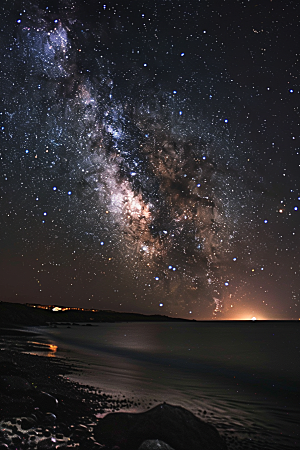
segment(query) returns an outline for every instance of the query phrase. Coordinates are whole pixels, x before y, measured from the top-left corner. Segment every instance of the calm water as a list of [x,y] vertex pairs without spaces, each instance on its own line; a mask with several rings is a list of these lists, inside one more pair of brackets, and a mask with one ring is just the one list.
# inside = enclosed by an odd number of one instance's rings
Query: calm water
[[241,443],[239,448],[256,449],[291,449],[300,448],[300,322],[245,322],[157,323],[104,323],[91,326],[78,326],[35,329],[41,333],[40,342],[50,343],[55,354],[79,361],[83,368],[83,374],[72,379],[97,387],[106,392],[139,399],[141,409],[148,405],[163,401],[183,406],[213,423],[227,438],[233,444],[236,435]]

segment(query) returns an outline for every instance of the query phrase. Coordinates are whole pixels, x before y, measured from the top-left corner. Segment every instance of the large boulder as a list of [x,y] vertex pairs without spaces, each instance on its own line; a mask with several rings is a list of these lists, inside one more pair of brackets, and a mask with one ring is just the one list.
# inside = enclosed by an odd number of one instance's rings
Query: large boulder
[[227,450],[226,445],[216,429],[211,425],[204,422],[198,418],[189,411],[179,406],[174,406],[164,403],[144,413],[111,413],[100,419],[94,430],[95,439],[100,443],[111,447],[117,446],[122,450],[138,450],[143,442],[149,440],[160,440],[167,444],[175,450]]

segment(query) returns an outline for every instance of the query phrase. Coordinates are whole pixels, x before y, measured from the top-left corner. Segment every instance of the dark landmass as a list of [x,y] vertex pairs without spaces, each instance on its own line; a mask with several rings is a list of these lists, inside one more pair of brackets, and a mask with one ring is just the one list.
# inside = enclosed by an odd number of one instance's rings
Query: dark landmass
[[104,310],[95,310],[97,311],[83,310],[53,311],[48,309],[43,309],[36,307],[31,307],[24,304],[5,302],[0,302],[0,327],[19,326],[38,326],[63,322],[76,322],[80,323],[85,322],[146,322],[181,321],[188,321],[187,319],[173,318],[162,315],[146,315],[135,313],[116,312]]

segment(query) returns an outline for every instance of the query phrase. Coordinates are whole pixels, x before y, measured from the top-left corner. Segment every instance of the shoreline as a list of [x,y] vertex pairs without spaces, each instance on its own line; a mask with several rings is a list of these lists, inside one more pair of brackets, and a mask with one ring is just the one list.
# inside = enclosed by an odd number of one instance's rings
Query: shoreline
[[[76,364],[62,357],[58,357],[52,358],[48,356],[25,353],[16,350],[0,349],[0,377],[19,377],[25,379],[32,385],[34,390],[45,392],[63,401],[60,409],[57,414],[65,413],[64,407],[68,402],[66,398],[70,399],[69,404],[76,405],[77,411],[85,413],[86,412],[95,416],[100,413],[115,411],[132,407],[134,403],[129,400],[114,399],[112,395],[106,394],[94,387],[70,380],[68,376],[79,374],[82,370]],[[0,401],[0,421],[14,413],[10,409],[10,405],[4,406],[6,402]],[[19,398],[12,402],[13,404],[17,401],[21,411],[26,412],[26,403],[22,409],[23,402]],[[4,389],[0,387],[0,400],[5,394]],[[33,393],[24,389],[24,393],[29,396]],[[17,392],[22,393],[23,391],[16,389]]]
[[67,375],[81,372],[80,368],[63,358],[34,355],[12,350],[0,349],[0,446],[12,442],[20,444],[18,449],[29,448],[21,445],[21,437],[28,434],[32,449],[77,448],[88,449],[103,448],[93,439],[93,428],[101,416],[114,411],[128,410],[134,406],[134,402],[125,398],[117,398],[91,386],[86,385],[70,380]]
[[[17,450],[29,449],[36,450],[72,449],[93,450],[98,449],[109,450],[114,448],[120,450],[127,449],[127,446],[113,445],[115,433],[110,437],[111,441],[107,441],[107,435],[105,420],[116,420],[115,429],[119,429],[119,420],[127,417],[130,424],[134,421],[140,421],[148,415],[161,413],[161,408],[165,408],[167,417],[171,414],[191,415],[197,426],[204,427],[205,433],[212,434],[212,445],[217,444],[216,448],[223,450],[227,449],[225,442],[213,426],[202,421],[187,410],[167,404],[152,406],[148,405],[145,412],[134,412],[138,405],[135,400],[129,400],[123,395],[113,396],[93,387],[69,380],[68,375],[81,372],[79,367],[63,358],[35,355],[1,348],[0,353],[0,449],[10,448],[12,443]],[[105,443],[98,442],[94,437],[100,424],[103,437]],[[168,446],[167,450],[178,450]],[[119,410],[123,414],[116,414]],[[152,437],[153,430],[149,430]],[[103,426],[105,431],[103,436]]]

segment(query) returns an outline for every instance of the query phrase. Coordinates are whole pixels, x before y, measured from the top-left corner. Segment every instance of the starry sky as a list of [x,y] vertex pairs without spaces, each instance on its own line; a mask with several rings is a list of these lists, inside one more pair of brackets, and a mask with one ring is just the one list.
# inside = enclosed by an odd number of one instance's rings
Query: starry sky
[[2,0],[0,8],[0,79],[1,83],[0,106],[0,280],[1,300],[5,301],[63,305],[199,319],[295,319],[300,318],[299,237],[300,210],[299,81],[299,1],[278,0],[259,2],[248,0],[110,0],[106,1],[52,0]]

